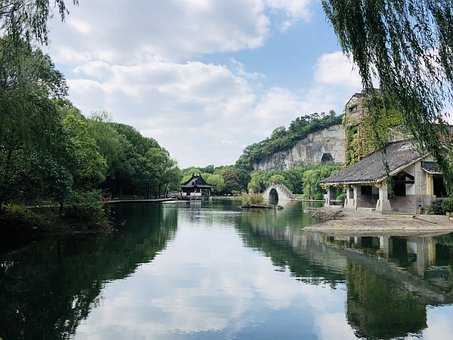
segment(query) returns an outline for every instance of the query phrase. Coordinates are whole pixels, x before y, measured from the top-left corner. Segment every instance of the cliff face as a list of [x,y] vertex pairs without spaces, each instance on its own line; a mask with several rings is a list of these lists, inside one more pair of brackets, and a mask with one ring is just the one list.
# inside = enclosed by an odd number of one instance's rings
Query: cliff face
[[293,147],[287,150],[278,152],[259,161],[253,164],[254,170],[270,170],[281,169],[279,170],[289,169],[300,164],[318,164],[324,162],[328,162],[345,163],[345,158],[346,146],[345,131],[342,125],[334,125],[329,128],[310,134],[306,138],[301,140]]

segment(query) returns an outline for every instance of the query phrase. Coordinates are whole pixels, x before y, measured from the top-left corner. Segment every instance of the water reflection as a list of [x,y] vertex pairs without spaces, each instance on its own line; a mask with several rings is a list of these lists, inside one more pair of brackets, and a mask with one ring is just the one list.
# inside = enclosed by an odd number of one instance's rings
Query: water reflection
[[410,336],[433,338],[448,338],[453,307],[446,307],[453,302],[452,268],[453,260],[453,235],[423,235],[416,237],[385,235],[336,235],[304,232],[302,227],[313,222],[298,203],[283,210],[241,211],[238,204],[232,201],[212,201],[158,205],[127,205],[116,207],[114,218],[121,229],[118,233],[98,237],[84,236],[39,242],[24,250],[0,257],[0,337],[4,339],[288,339],[346,339],[357,338],[386,339]]
[[453,304],[453,278],[452,274],[453,256],[453,235],[431,235],[407,236],[375,235],[331,235],[319,233],[309,233],[283,224],[276,228],[259,222],[255,217],[246,216],[241,229],[246,245],[260,248],[265,255],[272,258],[273,263],[281,267],[289,267],[292,274],[302,281],[314,284],[327,281],[334,287],[336,283],[345,281],[347,289],[347,320],[354,329],[356,336],[361,338],[382,339],[398,338],[410,335],[423,336],[423,332],[427,327],[427,307]]
[[123,231],[109,235],[94,237],[92,235],[48,240],[37,243],[20,252],[12,253],[0,259],[0,337],[6,340],[13,339],[68,339],[74,334],[81,321],[87,317],[92,309],[99,305],[102,290],[107,282],[124,278],[133,273],[140,263],[150,262],[165,246],[167,242],[176,235],[176,209],[149,209],[143,204],[119,208],[114,212],[123,223]]

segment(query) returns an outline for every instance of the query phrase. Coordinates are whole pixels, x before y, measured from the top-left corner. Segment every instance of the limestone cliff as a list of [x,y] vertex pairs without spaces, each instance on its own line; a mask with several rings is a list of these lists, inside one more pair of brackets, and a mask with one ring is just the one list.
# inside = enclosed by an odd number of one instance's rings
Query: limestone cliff
[[318,164],[324,162],[328,162],[345,163],[346,146],[345,131],[342,125],[338,124],[330,127],[310,134],[305,138],[297,142],[292,148],[272,154],[253,164],[254,170],[261,170],[288,169],[301,164]]

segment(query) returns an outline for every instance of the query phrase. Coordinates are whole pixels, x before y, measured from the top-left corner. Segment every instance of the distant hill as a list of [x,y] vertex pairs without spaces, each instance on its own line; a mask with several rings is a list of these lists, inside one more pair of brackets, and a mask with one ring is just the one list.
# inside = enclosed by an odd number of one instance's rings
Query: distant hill
[[[299,117],[290,123],[289,128],[281,127],[274,130],[271,136],[260,142],[247,146],[237,162],[235,166],[250,171],[259,169],[266,170],[290,168],[297,163],[320,163],[324,157],[326,161],[337,161],[332,154],[344,155],[344,149],[345,145],[344,136],[344,132],[342,125],[343,115],[337,115],[333,110],[328,113],[316,113]],[[315,160],[314,154],[319,157]],[[340,157],[342,163],[344,157]],[[296,147],[297,151],[292,149]]]

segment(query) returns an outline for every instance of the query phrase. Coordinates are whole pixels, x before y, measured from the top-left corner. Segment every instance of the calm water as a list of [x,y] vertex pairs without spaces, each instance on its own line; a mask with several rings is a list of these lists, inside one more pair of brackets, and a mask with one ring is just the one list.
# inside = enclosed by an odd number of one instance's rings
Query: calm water
[[303,226],[311,223],[310,218],[303,214],[301,205],[297,205],[278,211],[241,212],[234,203],[217,201],[209,203],[150,205],[124,205],[114,209],[114,218],[122,230],[111,235],[64,238],[41,241],[21,250],[0,257],[0,337],[5,340],[26,339],[291,339],[417,338],[438,339],[453,339],[453,236],[426,235],[416,238],[346,235],[340,236],[303,233]]

